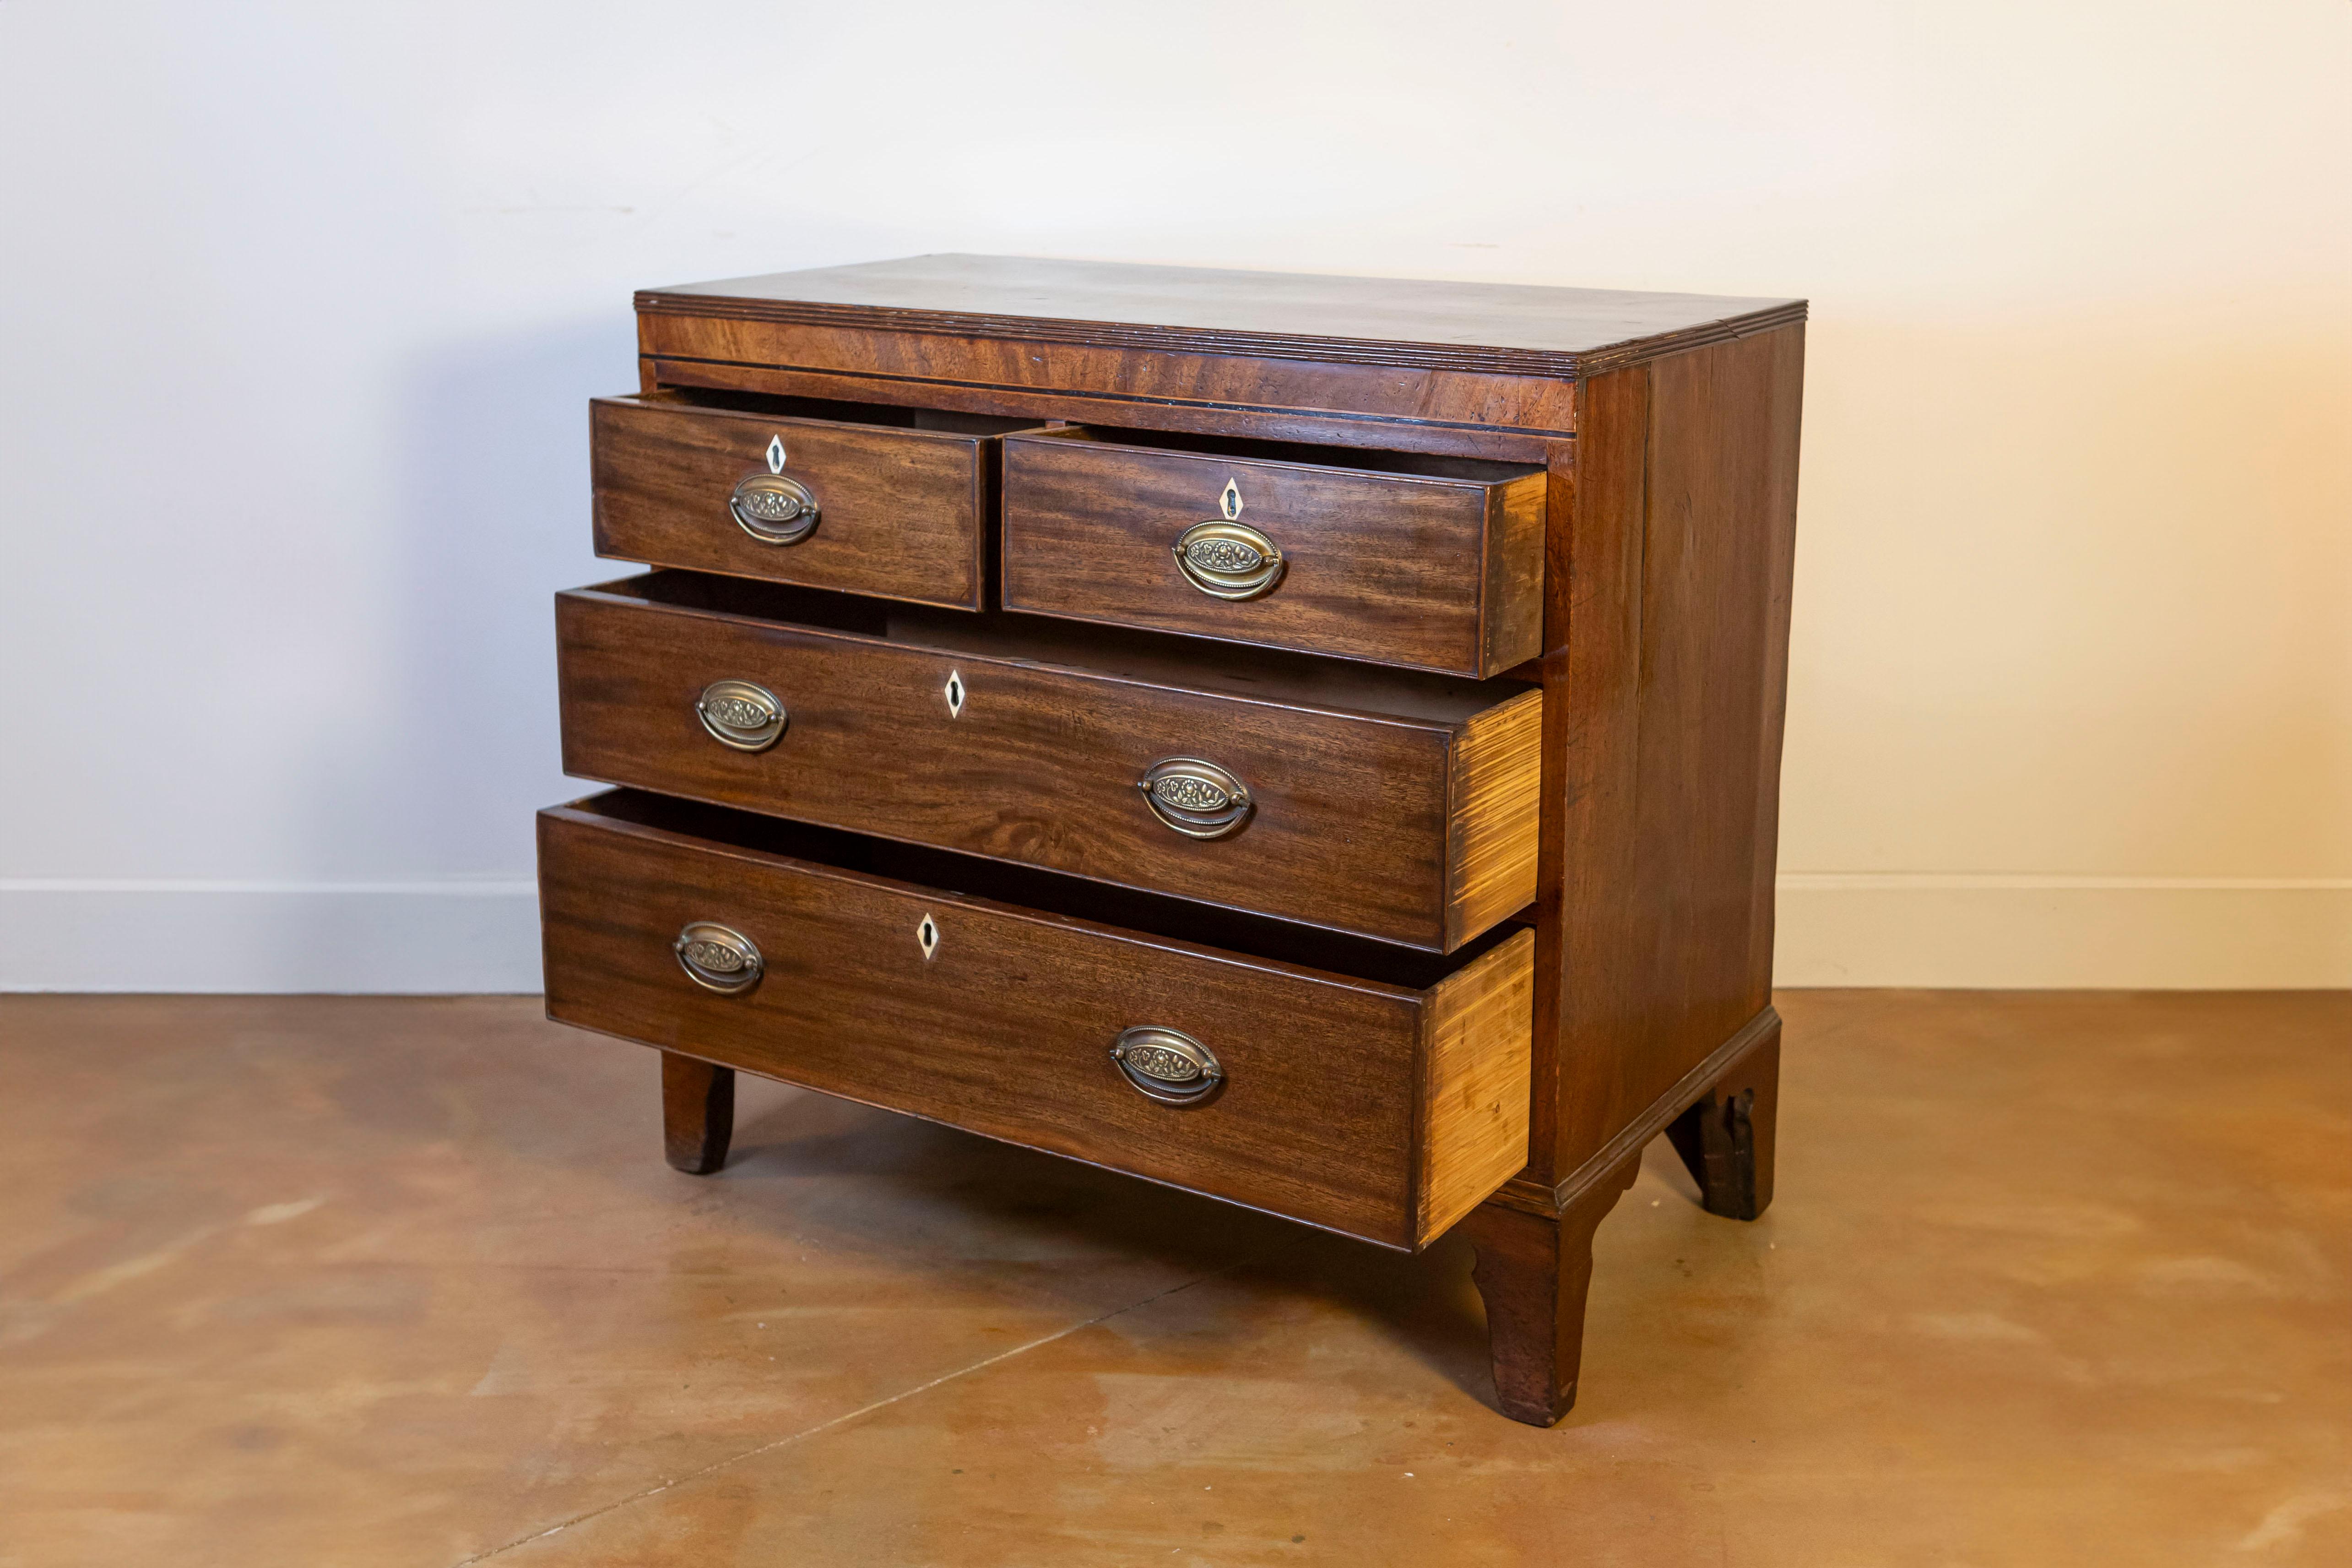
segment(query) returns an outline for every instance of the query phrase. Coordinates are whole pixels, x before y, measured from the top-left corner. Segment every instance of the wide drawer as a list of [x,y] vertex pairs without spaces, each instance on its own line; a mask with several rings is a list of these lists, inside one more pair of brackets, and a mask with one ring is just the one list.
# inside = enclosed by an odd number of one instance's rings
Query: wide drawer
[[[1228,915],[1192,924],[1190,907],[1009,867],[621,791],[540,815],[540,860],[548,1014],[553,1018],[1200,1192],[1393,1247],[1414,1248],[1434,1238],[1523,1166],[1527,1151],[1533,932],[1500,932],[1457,963]],[[1248,940],[1256,957],[1194,940],[1187,932]]]
[[1540,650],[1545,477],[1542,470],[1456,458],[1066,429],[1010,436],[1003,444],[1003,602],[1005,608],[1269,646],[1483,678],[1534,658]]
[[721,395],[668,393],[591,401],[595,550],[603,555],[970,609],[982,608],[987,589],[987,535],[993,513],[994,437],[1026,422],[932,411],[781,398],[715,402]]
[[567,773],[1011,860],[1438,951],[1451,951],[1533,901],[1541,693],[1516,681],[1471,682],[1009,616],[953,615],[843,600],[682,574],[658,574],[557,597],[563,764]]

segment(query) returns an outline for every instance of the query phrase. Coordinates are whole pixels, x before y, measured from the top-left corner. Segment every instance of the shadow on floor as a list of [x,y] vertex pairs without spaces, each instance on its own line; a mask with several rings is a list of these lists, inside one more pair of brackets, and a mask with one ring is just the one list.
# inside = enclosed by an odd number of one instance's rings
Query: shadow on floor
[[[827,1249],[845,1254],[922,1235],[952,1247],[960,1237],[1024,1231],[1039,1249],[1125,1253],[1194,1277],[1220,1274],[1245,1289],[1317,1299],[1350,1312],[1482,1404],[1494,1402],[1483,1305],[1471,1279],[1475,1250],[1458,1232],[1412,1256],[1202,1196],[945,1127],[775,1085],[745,1081],[730,1164],[712,1180],[738,1191],[814,1177],[856,1177],[855,1183],[814,1183],[768,1203],[749,1191],[736,1215],[745,1225],[821,1232]],[[1698,1190],[1662,1138],[1644,1159],[1652,1176],[1696,1208]]]

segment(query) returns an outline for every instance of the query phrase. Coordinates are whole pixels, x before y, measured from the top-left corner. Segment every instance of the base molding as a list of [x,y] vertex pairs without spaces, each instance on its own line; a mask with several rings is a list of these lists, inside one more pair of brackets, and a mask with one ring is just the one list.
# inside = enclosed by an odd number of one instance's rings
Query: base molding
[[1779,1037],[1782,1021],[1775,1009],[1768,1005],[1615,1136],[1553,1187],[1515,1176],[1486,1201],[1549,1217],[1566,1213],[1591,1190],[1636,1158],[1648,1143],[1752,1051]]

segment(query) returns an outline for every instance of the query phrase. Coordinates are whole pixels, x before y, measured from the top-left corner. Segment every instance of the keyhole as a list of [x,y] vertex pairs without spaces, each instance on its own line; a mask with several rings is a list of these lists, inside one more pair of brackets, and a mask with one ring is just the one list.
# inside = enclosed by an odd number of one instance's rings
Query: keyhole
[[958,671],[951,670],[943,690],[951,717],[960,717],[965,700],[965,689]]
[[772,474],[782,475],[786,461],[786,452],[780,435],[772,435],[765,454],[768,466]]
[[940,942],[940,932],[931,916],[927,913],[919,921],[917,932],[919,943],[926,961],[929,961],[935,954]]
[[1243,510],[1244,504],[1238,491],[1236,480],[1230,479],[1221,497],[1220,507],[1223,516],[1229,521],[1237,521]]

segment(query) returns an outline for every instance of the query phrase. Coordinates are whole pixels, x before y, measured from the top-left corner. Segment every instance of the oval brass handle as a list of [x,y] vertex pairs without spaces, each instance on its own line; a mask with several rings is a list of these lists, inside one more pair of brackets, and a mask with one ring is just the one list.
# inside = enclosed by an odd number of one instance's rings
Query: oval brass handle
[[1181,1031],[1157,1026],[1134,1026],[1121,1032],[1110,1047],[1110,1057],[1127,1081],[1142,1094],[1163,1104],[1188,1105],[1205,1101],[1222,1087],[1225,1078],[1217,1058],[1204,1044]]
[[757,984],[763,974],[763,963],[756,945],[740,932],[724,925],[709,921],[692,921],[683,927],[673,946],[680,965],[695,983],[714,992],[730,995],[747,992]]
[[737,679],[721,679],[707,686],[696,700],[696,710],[706,731],[727,747],[756,753],[772,746],[783,734],[789,723],[789,712],[773,694],[756,683]]
[[1201,592],[1224,600],[1250,600],[1272,591],[1283,574],[1286,563],[1278,547],[1261,531],[1232,521],[1209,520],[1184,530],[1171,547],[1181,573]]
[[740,480],[730,497],[729,510],[744,531],[759,542],[777,545],[793,545],[809,536],[818,524],[819,507],[814,492],[802,481],[779,474],[757,474]]
[[1153,763],[1136,783],[1149,809],[1163,825],[1188,837],[1203,839],[1221,838],[1240,830],[1255,806],[1246,785],[1235,774],[1213,763],[1193,758],[1168,758]]

